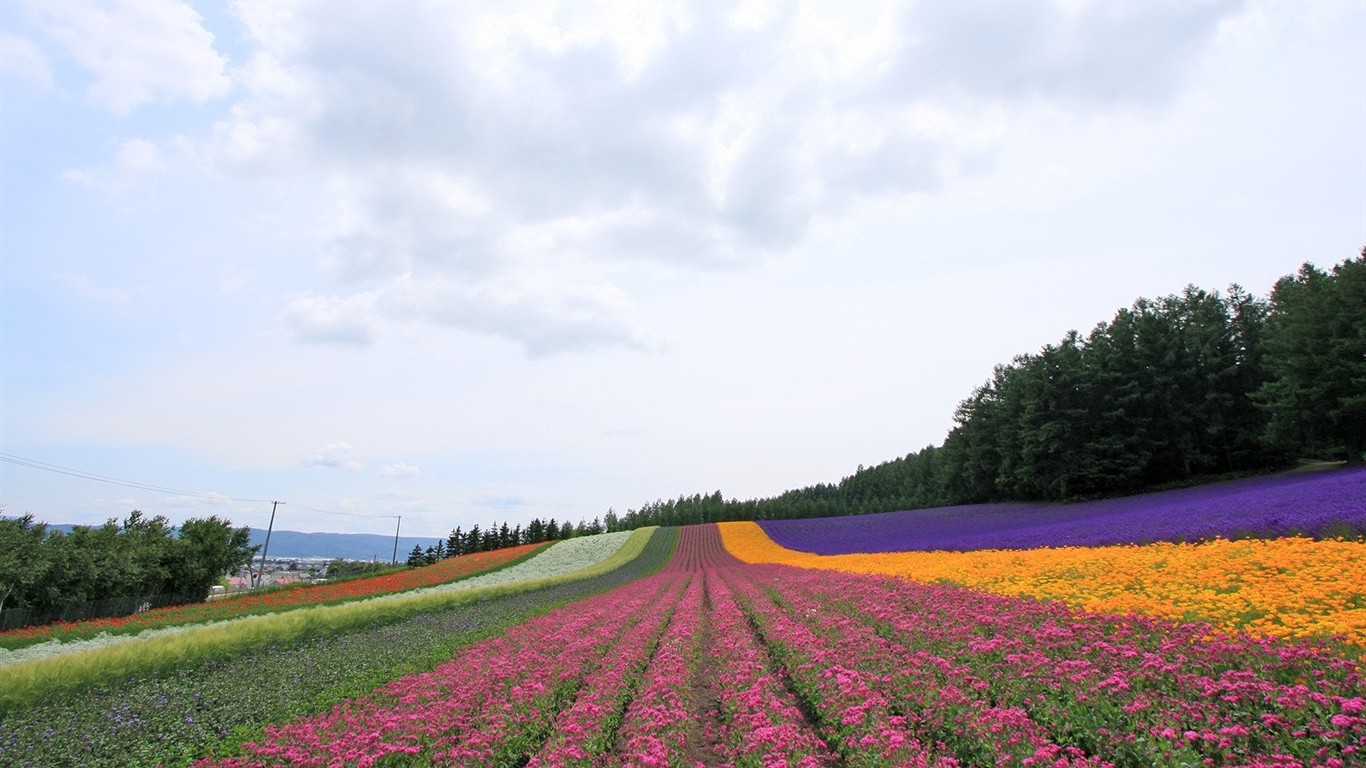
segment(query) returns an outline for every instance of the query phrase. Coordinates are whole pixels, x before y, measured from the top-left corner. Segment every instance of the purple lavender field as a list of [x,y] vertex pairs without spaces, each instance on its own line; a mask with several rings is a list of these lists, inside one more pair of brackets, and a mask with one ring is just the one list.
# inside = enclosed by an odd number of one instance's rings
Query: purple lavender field
[[1351,530],[1366,533],[1366,466],[1326,471],[1284,474],[1232,481],[1191,488],[1073,504],[1016,503],[956,506],[856,516],[798,520],[765,521],[760,524],[772,539],[789,549],[825,554],[944,550],[1015,549],[1068,546],[1095,546],[1242,537],[1276,537],[1297,534],[1325,537]]

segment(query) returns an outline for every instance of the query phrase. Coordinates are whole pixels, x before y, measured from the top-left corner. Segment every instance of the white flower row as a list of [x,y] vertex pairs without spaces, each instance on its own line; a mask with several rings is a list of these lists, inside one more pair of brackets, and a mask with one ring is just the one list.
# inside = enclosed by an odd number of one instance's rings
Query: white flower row
[[[618,552],[631,535],[630,531],[579,537],[556,542],[530,559],[508,568],[455,582],[412,590],[400,594],[409,595],[463,589],[469,589],[563,575],[600,563]],[[383,599],[392,596],[383,596],[375,599]]]
[[[542,550],[532,558],[509,568],[455,582],[369,598],[364,601],[395,599],[422,593],[475,588],[562,575],[599,563],[615,554],[630,536],[631,532],[618,532],[570,539],[558,542]],[[0,667],[26,662],[42,658],[84,651],[141,640],[156,636],[194,631],[220,622],[205,623],[144,630],[136,634],[122,635],[99,634],[93,638],[63,642],[56,639],[14,650],[0,648]],[[274,613],[262,614],[221,620],[238,622],[263,619]]]

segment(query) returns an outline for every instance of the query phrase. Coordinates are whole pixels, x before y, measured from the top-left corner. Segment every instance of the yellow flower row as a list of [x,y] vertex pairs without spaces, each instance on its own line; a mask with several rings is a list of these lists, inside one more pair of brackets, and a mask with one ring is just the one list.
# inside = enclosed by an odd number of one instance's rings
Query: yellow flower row
[[949,582],[1004,595],[1054,599],[1091,612],[1138,613],[1177,620],[1204,621],[1221,628],[1279,637],[1343,636],[1353,647],[1366,647],[1366,544],[1360,542],[1295,538],[1139,545],[960,552],[908,552],[825,556],[790,550],[778,545],[754,522],[719,523],[725,549],[745,563],[774,563],[855,573],[892,575],[922,582]]

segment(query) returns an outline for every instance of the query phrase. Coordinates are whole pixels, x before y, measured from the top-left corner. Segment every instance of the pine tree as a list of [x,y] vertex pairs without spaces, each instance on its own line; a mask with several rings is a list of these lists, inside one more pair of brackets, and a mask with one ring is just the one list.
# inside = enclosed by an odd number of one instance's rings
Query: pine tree
[[1261,388],[1260,397],[1271,417],[1266,431],[1272,442],[1304,455],[1360,459],[1366,450],[1366,247],[1358,259],[1346,261],[1326,273],[1306,263],[1296,275],[1282,278],[1273,289],[1265,337],[1265,364],[1271,379]]
[[424,565],[424,554],[420,546],[415,544],[406,561],[406,565],[411,568],[415,568]]

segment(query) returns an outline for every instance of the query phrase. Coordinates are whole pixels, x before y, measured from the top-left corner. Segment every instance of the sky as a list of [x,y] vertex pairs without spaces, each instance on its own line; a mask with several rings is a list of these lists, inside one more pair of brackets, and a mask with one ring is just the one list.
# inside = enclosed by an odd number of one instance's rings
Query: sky
[[587,519],[697,492],[747,500],[827,481],[944,441],[956,406],[1000,364],[1106,320],[1138,298],[1238,284],[1260,296],[1306,261],[1327,268],[1360,253],[1366,231],[1366,3],[1324,0],[623,3],[605,2],[370,3],[351,0],[16,0],[0,4],[0,455],[2,514],[93,525],[136,509],[176,521],[213,515],[264,528],[277,500],[276,529],[442,536],[459,524]]

